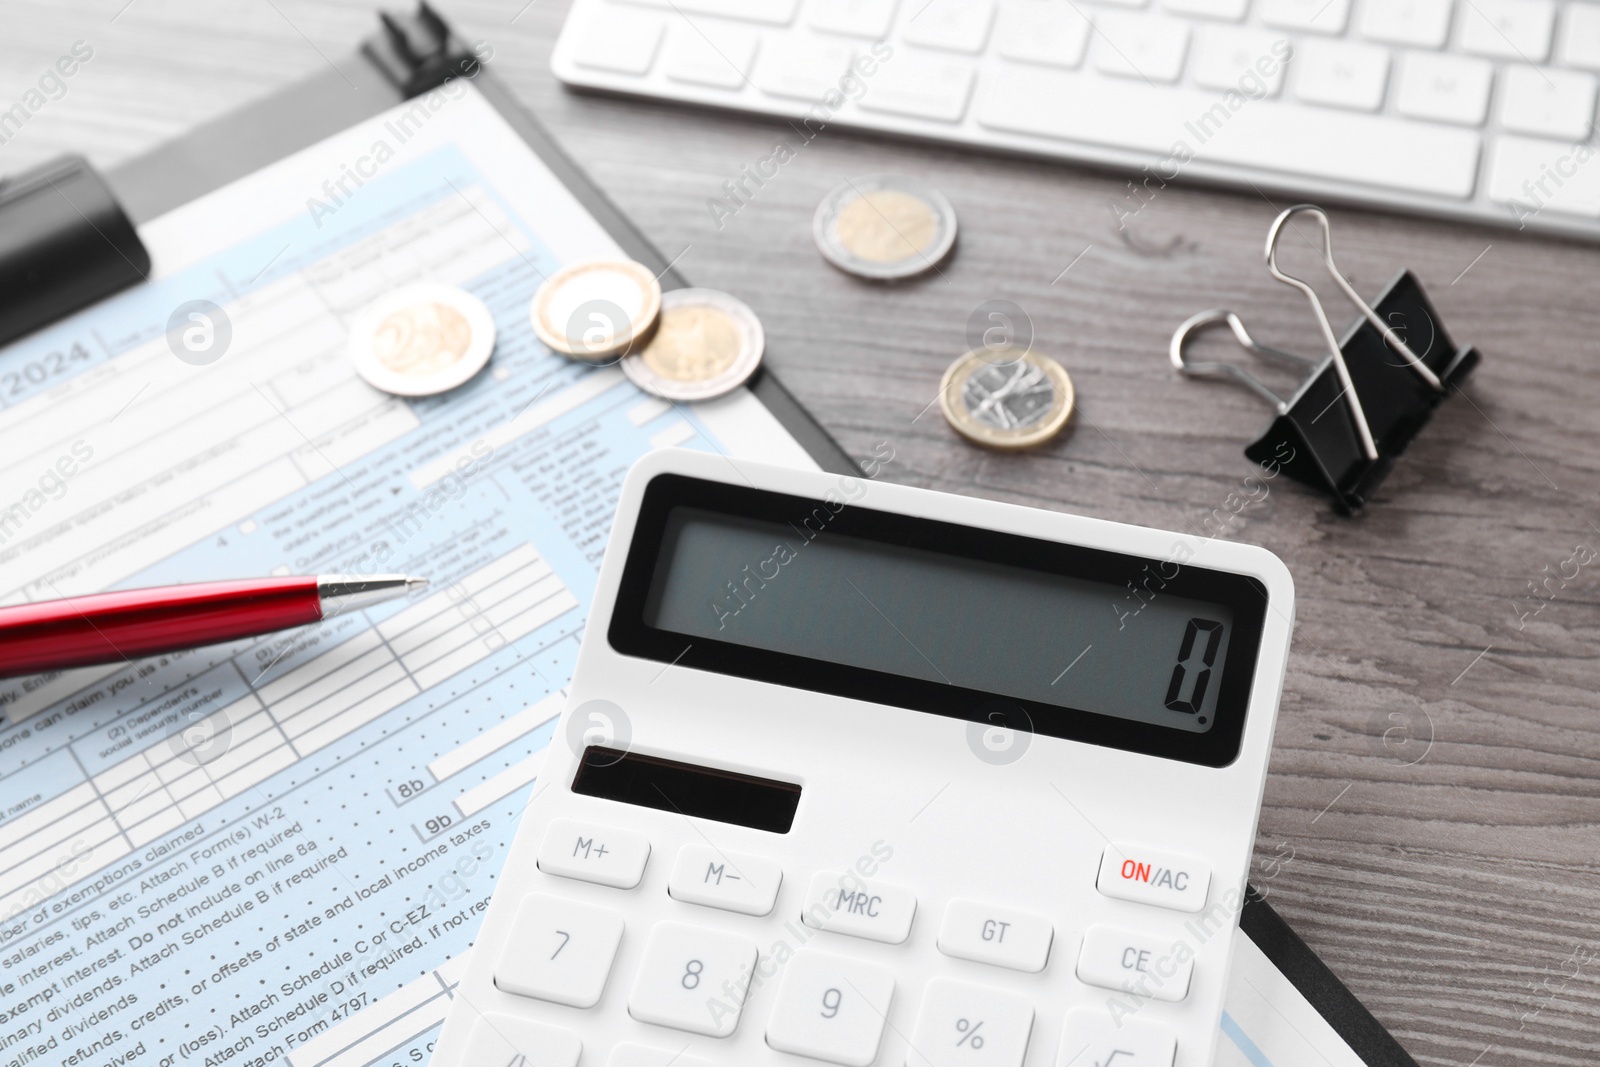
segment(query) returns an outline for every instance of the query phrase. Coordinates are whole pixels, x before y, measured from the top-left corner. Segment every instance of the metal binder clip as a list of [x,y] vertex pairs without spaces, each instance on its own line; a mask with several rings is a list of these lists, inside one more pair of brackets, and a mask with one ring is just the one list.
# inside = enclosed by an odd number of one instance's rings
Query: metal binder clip
[[[1244,451],[1255,462],[1276,464],[1296,479],[1332,494],[1336,509],[1347,515],[1365,505],[1443,398],[1464,381],[1481,358],[1474,348],[1456,348],[1414,275],[1403,269],[1371,306],[1364,301],[1338,269],[1333,259],[1330,224],[1324,211],[1312,205],[1297,205],[1282,212],[1269,230],[1265,263],[1273,277],[1302,292],[1308,300],[1327,348],[1325,357],[1314,359],[1257,344],[1234,312],[1219,309],[1201,312],[1177,327],[1168,352],[1175,369],[1191,377],[1227,377],[1257,393],[1273,405],[1276,415],[1269,428]],[[1362,314],[1340,338],[1336,335],[1318,296],[1307,282],[1282,272],[1277,263],[1277,244],[1291,218],[1301,213],[1313,216],[1322,228],[1322,257],[1331,277]],[[1292,397],[1280,397],[1244,368],[1224,362],[1191,363],[1184,357],[1184,346],[1195,333],[1225,323],[1245,350],[1309,370]]]

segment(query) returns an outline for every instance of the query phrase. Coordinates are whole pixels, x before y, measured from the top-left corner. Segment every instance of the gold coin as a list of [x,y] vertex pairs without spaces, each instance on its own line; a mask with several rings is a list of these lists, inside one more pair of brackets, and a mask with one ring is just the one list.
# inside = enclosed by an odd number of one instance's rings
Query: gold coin
[[667,379],[684,382],[706,381],[727,370],[739,356],[743,342],[740,327],[726,314],[711,305],[664,307],[657,332],[641,354],[643,360],[652,371]]
[[348,352],[357,372],[374,387],[401,396],[428,396],[458,387],[473,378],[490,359],[497,333],[493,315],[480,299],[457,287],[435,283],[414,283],[383,294],[354,317],[347,341]]
[[958,433],[975,443],[999,450],[1020,450],[1035,447],[1057,436],[1070,419],[1076,398],[1070,377],[1056,360],[1030,349],[1016,348],[1009,350],[978,349],[963,355],[948,368],[941,383],[940,404],[947,420]]
[[764,350],[764,332],[758,318],[744,302],[718,290],[689,288],[668,291],[663,295],[659,327],[640,353],[624,356],[620,366],[629,379],[646,392],[674,401],[704,401],[726,394],[746,382],[759,366]]
[[896,263],[925,252],[932,244],[938,232],[938,217],[927,202],[907,192],[893,189],[870,190],[844,206],[835,225],[841,244],[856,256],[874,263]]
[[432,374],[445,370],[464,357],[472,339],[472,330],[465,317],[453,308],[439,303],[429,302],[400,309],[387,315],[379,325],[372,339],[373,354],[384,367],[398,374],[413,376]]
[[846,181],[824,197],[813,218],[813,238],[824,257],[833,265],[856,276],[878,280],[898,280],[935,268],[950,252],[956,239],[957,221],[953,207],[935,188],[915,179],[891,175],[870,175]]

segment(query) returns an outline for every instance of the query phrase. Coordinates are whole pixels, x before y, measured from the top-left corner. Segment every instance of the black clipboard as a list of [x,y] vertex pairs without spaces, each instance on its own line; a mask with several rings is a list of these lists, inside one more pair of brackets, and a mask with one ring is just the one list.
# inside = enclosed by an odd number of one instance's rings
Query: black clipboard
[[[110,171],[106,179],[133,223],[143,223],[424,92],[459,70],[438,63],[437,78],[429,75],[427,54],[414,61],[401,41],[443,35],[442,55],[469,53],[438,16],[424,7],[412,21],[384,15],[384,30],[342,63],[365,75],[354,82],[335,69],[309,77],[263,99],[227,114]],[[1240,927],[1357,1054],[1372,1067],[1419,1067],[1404,1049],[1262,897],[1251,890],[1241,913]],[[688,286],[688,282],[575,164],[487,66],[474,60],[473,85],[629,255],[660,273],[664,290]],[[858,473],[857,465],[765,366],[750,383],[751,390],[821,467],[832,473]]]

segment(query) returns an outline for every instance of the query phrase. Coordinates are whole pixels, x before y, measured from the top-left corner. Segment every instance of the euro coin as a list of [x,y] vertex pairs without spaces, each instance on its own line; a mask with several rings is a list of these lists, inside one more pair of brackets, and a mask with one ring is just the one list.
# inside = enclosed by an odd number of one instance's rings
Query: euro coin
[[553,350],[589,362],[607,362],[634,349],[655,327],[661,308],[662,290],[652,271],[632,260],[599,260],[570,265],[553,274],[538,290],[530,307],[530,318],[537,337]]
[[854,275],[875,280],[893,280],[911,277],[936,267],[950,252],[956,239],[957,223],[954,209],[941,193],[920,181],[899,176],[875,175],[849,180],[832,191],[820,204],[813,218],[813,236],[824,257],[836,267]]
[[1052,358],[1021,346],[1008,349],[977,349],[962,356],[948,368],[941,383],[940,404],[947,420],[958,433],[977,444],[1000,450],[1021,450],[1038,446],[1059,435],[1072,415],[1075,399],[1072,381],[1062,366]]
[[404,286],[377,299],[354,318],[348,338],[348,352],[357,372],[376,389],[403,396],[423,396],[441,393],[465,383],[486,365],[495,346],[496,328],[491,312],[480,299],[456,287],[431,282]]
[[746,382],[759,366],[764,350],[764,330],[754,312],[740,300],[717,290],[691,288],[669,291],[663,297],[659,325],[645,347],[622,360],[622,370],[640,389],[673,401],[696,401],[721,396]]

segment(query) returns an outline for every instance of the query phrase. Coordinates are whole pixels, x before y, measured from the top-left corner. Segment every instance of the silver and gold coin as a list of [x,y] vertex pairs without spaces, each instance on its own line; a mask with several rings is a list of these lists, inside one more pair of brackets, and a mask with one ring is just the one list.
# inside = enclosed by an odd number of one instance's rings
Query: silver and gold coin
[[764,350],[764,330],[754,312],[743,302],[721,291],[693,288],[668,291],[663,297],[658,328],[641,350],[622,359],[622,370],[636,385],[650,393],[674,401],[698,401],[720,396],[746,382],[759,366]]
[[457,287],[421,282],[396,289],[368,305],[353,321],[347,342],[349,355],[358,373],[377,389],[403,396],[425,396],[443,392],[467,382],[488,362],[495,343],[496,329],[492,314],[480,299]]
[[655,328],[661,307],[662,290],[652,271],[632,260],[599,260],[569,265],[548,278],[535,294],[529,311],[535,334],[552,350],[586,361],[604,362],[633,350]]
[[1023,450],[1041,445],[1060,433],[1072,415],[1075,399],[1073,385],[1065,369],[1052,358],[1020,346],[1009,350],[979,349],[964,354],[948,368],[941,383],[940,402],[945,417],[958,433],[977,444],[1000,450]]
[[892,280],[910,277],[935,268],[951,251],[958,231],[955,211],[947,199],[934,188],[914,179],[889,175],[874,175],[850,180],[833,190],[820,204],[813,218],[813,236],[824,257],[837,268],[861,277],[878,280]]

